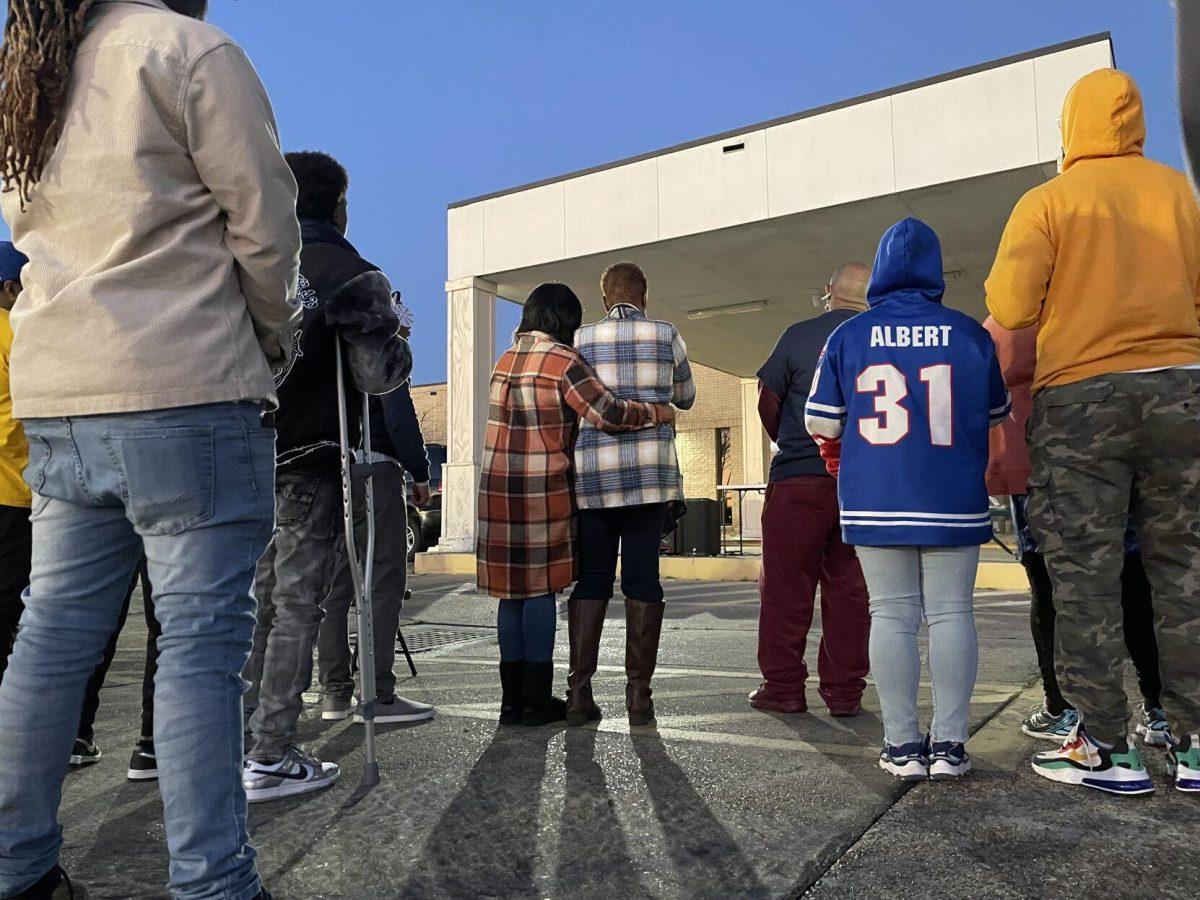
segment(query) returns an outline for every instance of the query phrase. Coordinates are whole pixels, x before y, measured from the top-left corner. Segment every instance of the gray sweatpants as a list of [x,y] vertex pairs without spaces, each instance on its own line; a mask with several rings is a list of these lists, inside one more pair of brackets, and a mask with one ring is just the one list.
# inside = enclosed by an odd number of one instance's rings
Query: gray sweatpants
[[881,703],[886,742],[896,747],[922,740],[925,734],[919,727],[917,697],[921,671],[918,637],[923,619],[928,624],[929,644],[928,659],[933,691],[934,713],[929,732],[934,742],[965,742],[968,736],[970,699],[975,683],[978,661],[978,645],[973,613],[973,592],[980,552],[979,546],[949,547],[861,547],[856,548],[869,592],[872,623],[869,648],[871,669]]
[[[379,467],[373,479],[373,488],[376,534],[372,603],[375,652],[376,692],[378,698],[385,700],[393,697],[396,679],[393,669],[400,611],[407,584],[407,508],[404,472],[398,464]],[[347,558],[343,553],[338,562],[332,589],[323,604],[325,617],[320,626],[318,641],[318,660],[319,680],[324,694],[349,698],[355,688],[348,639],[348,613],[355,596]],[[366,503],[355,491],[356,541],[360,557],[366,558]]]

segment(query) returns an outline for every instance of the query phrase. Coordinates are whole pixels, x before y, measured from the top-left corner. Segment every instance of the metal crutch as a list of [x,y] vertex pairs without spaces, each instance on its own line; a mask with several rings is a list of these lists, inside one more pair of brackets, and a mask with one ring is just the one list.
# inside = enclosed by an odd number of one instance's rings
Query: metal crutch
[[[373,787],[380,781],[375,742],[375,714],[376,698],[372,603],[372,590],[375,536],[373,485],[373,463],[354,461],[350,444],[342,348],[340,338],[336,344],[337,381],[344,526],[347,558],[354,590],[358,616],[357,647],[359,659],[360,697],[365,727],[365,763],[361,784],[363,788]],[[355,536],[353,491],[356,483],[362,484],[366,507],[367,536],[364,566],[360,564]],[[365,458],[371,459],[369,397],[363,393],[361,428]]]

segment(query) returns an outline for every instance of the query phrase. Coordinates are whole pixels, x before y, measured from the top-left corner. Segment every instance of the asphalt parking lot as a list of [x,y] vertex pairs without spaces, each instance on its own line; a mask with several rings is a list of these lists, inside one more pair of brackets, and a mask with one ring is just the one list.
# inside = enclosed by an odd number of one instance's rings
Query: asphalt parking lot
[[[1026,760],[1036,747],[1016,730],[1022,715],[1039,699],[1024,595],[983,593],[977,596],[982,665],[972,707],[974,773],[962,783],[901,788],[875,766],[881,731],[876,693],[868,689],[863,716],[849,721],[828,718],[813,690],[811,712],[790,717],[752,711],[745,697],[757,684],[755,585],[671,582],[656,691],[659,727],[630,731],[622,716],[624,628],[617,603],[610,607],[596,688],[607,718],[593,729],[497,729],[499,703],[492,604],[459,579],[415,578],[406,631],[420,674],[400,681],[399,692],[439,705],[439,717],[424,726],[381,730],[379,749],[384,781],[364,797],[355,791],[362,766],[362,727],[343,722],[328,728],[309,709],[302,728],[309,748],[343,766],[343,781],[325,793],[252,807],[251,826],[265,880],[277,898],[669,898],[906,896],[911,897],[1035,897],[1068,894],[1183,897],[1200,889],[1194,842],[1200,828],[1200,801],[1170,791],[1161,755],[1148,758],[1161,789],[1153,797],[1120,799],[1045,783],[1030,772]],[[162,896],[167,858],[159,797],[153,785],[126,782],[125,759],[136,737],[143,631],[132,617],[103,699],[96,737],[107,754],[97,766],[71,775],[64,796],[65,862],[100,898]],[[559,633],[560,684],[565,677],[565,620]]]

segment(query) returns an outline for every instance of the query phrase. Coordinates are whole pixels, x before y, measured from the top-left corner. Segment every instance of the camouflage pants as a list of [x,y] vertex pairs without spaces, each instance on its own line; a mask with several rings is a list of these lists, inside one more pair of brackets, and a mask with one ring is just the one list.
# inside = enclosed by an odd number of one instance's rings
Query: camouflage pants
[[1044,552],[1054,587],[1057,612],[1056,668],[1063,694],[1080,710],[1092,735],[1110,743],[1126,734],[1129,712],[1123,679],[1124,650],[1120,580],[1127,515],[1131,517],[1142,544],[1146,571],[1152,586],[1164,702],[1176,735],[1200,732],[1200,514],[1200,370],[1175,369],[1152,373],[1108,375],[1041,391],[1036,397],[1028,431],[1033,465],[1028,511],[1031,527]]

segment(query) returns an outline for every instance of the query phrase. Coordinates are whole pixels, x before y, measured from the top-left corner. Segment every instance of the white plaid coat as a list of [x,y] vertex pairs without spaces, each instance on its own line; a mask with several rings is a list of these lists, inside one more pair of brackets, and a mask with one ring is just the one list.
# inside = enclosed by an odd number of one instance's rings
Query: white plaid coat
[[[648,319],[644,313],[630,304],[617,304],[602,321],[578,329],[575,347],[616,398],[689,408],[695,403],[696,391],[684,341],[672,323]],[[585,421],[581,427],[574,454],[576,502],[580,509],[609,508],[683,500],[682,482],[676,453],[674,425],[666,424],[635,432],[604,433]]]

